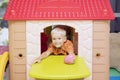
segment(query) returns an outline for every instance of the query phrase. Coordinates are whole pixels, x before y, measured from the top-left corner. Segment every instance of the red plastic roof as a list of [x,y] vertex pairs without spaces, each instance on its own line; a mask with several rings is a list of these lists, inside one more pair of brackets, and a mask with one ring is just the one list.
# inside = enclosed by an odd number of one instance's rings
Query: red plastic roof
[[92,20],[96,19],[101,20],[101,19],[105,20],[110,19],[114,19],[114,15],[110,5],[109,0],[10,0],[9,4],[8,5],[7,10],[5,14],[4,19],[9,20],[50,20],[48,19],[57,20],[55,19],[62,20]]

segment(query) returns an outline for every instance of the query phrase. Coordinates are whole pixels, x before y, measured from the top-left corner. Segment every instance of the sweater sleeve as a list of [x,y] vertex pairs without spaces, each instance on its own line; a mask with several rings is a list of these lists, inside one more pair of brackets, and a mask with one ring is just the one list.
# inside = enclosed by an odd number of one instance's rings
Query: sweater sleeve
[[48,52],[53,53],[53,47],[52,43],[50,44],[49,45],[47,51],[50,51]]

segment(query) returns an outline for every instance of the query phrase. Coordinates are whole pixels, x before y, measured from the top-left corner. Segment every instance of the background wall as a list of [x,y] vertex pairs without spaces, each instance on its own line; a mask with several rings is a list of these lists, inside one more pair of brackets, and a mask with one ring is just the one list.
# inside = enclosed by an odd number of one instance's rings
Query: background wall
[[112,20],[111,22],[111,26],[110,24],[111,27],[110,32],[120,32],[120,0],[110,0],[112,8],[115,14],[115,20]]

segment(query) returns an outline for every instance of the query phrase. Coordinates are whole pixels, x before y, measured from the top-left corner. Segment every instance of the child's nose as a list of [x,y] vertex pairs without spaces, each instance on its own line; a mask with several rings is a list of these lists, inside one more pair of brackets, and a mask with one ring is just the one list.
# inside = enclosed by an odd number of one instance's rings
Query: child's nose
[[60,39],[56,39],[56,42],[60,41],[58,40]]

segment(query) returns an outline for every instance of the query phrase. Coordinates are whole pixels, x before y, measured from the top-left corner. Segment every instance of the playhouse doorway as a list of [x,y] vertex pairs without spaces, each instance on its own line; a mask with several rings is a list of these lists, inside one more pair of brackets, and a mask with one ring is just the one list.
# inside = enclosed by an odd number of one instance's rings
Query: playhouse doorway
[[[67,26],[68,31],[71,31],[72,38],[70,38],[73,43],[75,51],[75,52],[78,56],[79,57],[83,57],[85,60],[87,64],[88,65],[91,72],[92,74],[92,43],[93,39],[92,35],[93,29],[92,21],[88,20],[89,21],[85,20],[86,21],[78,20],[79,21],[71,20],[42,20],[38,21],[27,21],[26,26],[26,36],[27,54],[26,53],[27,57],[27,75],[31,66],[30,65],[34,58],[40,56],[42,51],[46,50],[47,48],[48,42],[50,41],[46,42],[49,38],[50,37],[46,34],[49,34],[52,29],[54,25],[62,25]],[[47,47],[42,47],[45,46]],[[28,79],[29,80],[29,76]],[[75,37],[76,36],[78,37]],[[46,38],[43,38],[44,37]]]
[[45,28],[44,27],[44,32],[40,33],[41,37],[40,35],[41,39],[40,37],[41,41],[40,39],[41,43],[41,53],[47,50],[48,46],[51,41],[51,30],[56,27],[58,27],[62,28],[66,31],[67,39],[71,41],[72,41],[74,47],[74,51],[77,56],[78,52],[78,33],[74,31],[76,30],[72,27],[67,25],[51,25],[49,26]]

